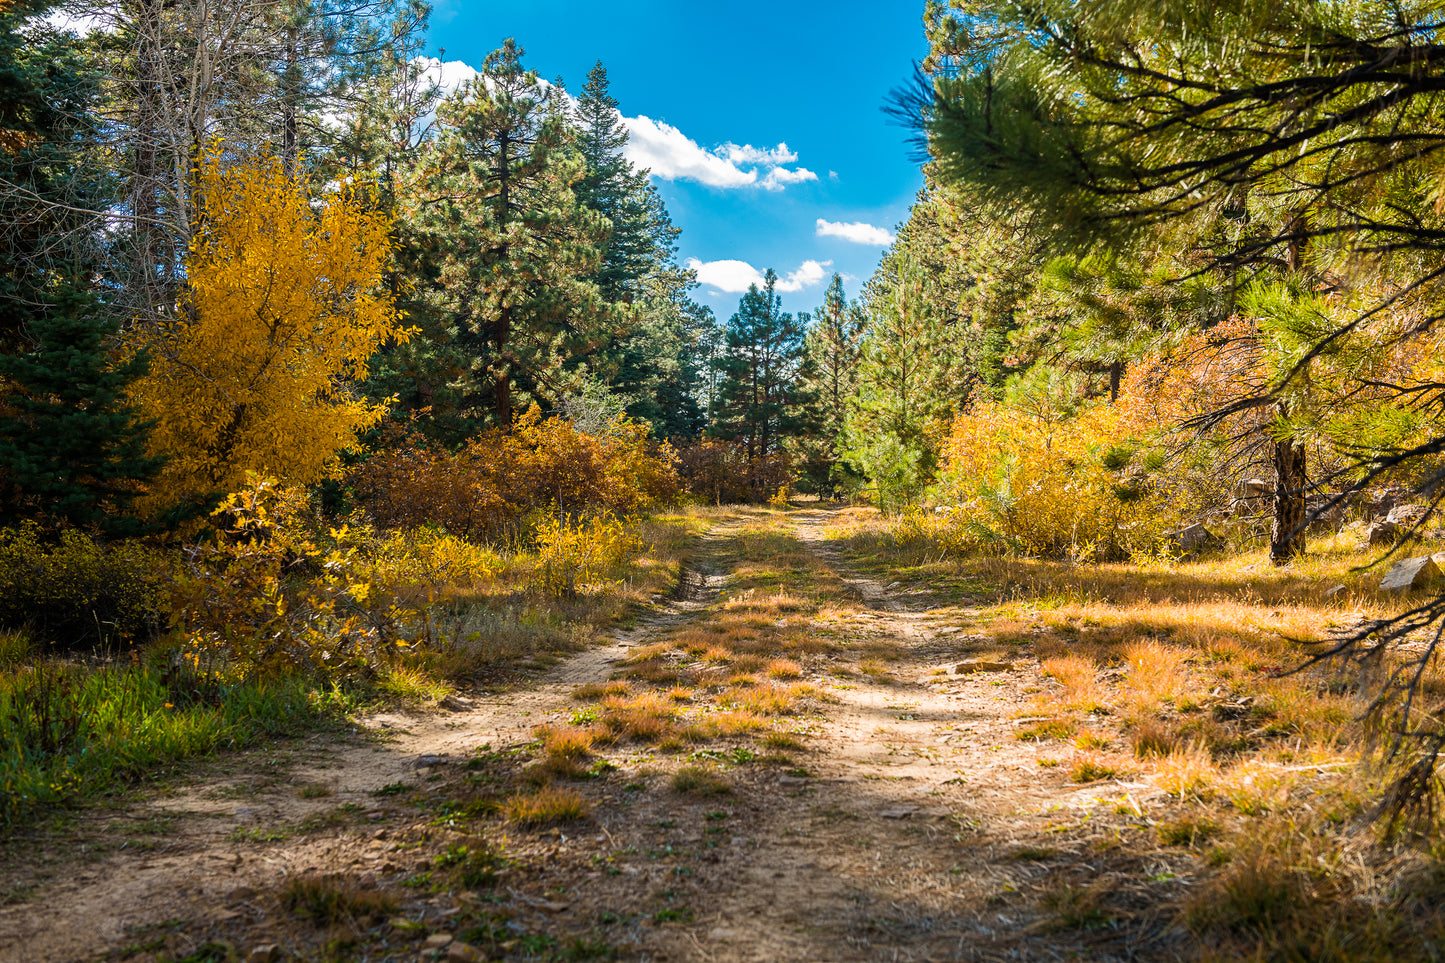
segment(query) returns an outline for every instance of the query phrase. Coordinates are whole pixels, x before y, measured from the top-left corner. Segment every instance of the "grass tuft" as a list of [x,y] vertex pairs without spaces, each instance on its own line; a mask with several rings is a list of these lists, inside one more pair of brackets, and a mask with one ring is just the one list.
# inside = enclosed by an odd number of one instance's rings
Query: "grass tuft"
[[516,795],[505,801],[502,806],[502,811],[506,819],[520,827],[537,827],[581,820],[590,814],[590,805],[581,795],[572,790],[553,786],[547,786],[533,792]]

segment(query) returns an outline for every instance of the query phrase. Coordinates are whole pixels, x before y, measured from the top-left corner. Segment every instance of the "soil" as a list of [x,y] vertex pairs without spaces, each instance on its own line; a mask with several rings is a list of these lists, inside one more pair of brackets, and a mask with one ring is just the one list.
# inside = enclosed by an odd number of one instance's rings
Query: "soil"
[[[1170,919],[1203,863],[1188,850],[1160,847],[1142,806],[1168,806],[1154,788],[1124,776],[1079,785],[1069,779],[1067,746],[1043,746],[1014,737],[1044,679],[1026,643],[998,653],[974,631],[981,608],[872,582],[823,538],[835,515],[815,507],[787,514],[797,536],[854,597],[828,629],[839,635],[890,641],[897,656],[880,671],[839,673],[808,662],[806,680],[828,696],[806,717],[807,747],[788,763],[738,763],[727,768],[732,791],[714,797],[676,793],[668,778],[679,762],[644,747],[606,753],[611,770],[584,784],[592,815],[580,822],[533,830],[470,820],[469,801],[482,805],[517,784],[533,728],[575,709],[574,687],[608,680],[631,649],[676,627],[712,617],[730,575],[705,544],[677,599],[662,601],[634,627],[507,692],[460,692],[435,710],[377,714],[354,727],[216,760],[189,782],[7,842],[0,869],[0,961],[252,960],[588,959],[736,961],[1174,959],[1187,937]],[[384,897],[391,905],[324,922],[298,915],[286,897],[288,883],[312,877]],[[442,885],[447,854],[490,851],[505,852],[491,886]]]

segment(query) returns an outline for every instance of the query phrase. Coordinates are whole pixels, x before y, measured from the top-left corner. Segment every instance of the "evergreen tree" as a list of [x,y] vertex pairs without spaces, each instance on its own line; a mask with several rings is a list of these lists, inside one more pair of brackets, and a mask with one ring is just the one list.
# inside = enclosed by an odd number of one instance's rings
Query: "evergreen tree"
[[815,434],[807,446],[803,472],[813,492],[837,494],[841,487],[854,482],[842,458],[846,420],[855,391],[861,339],[866,323],[866,315],[858,304],[847,302],[841,274],[835,273],[824,295],[824,303],[814,311],[806,342],[811,375],[808,386],[813,397]]
[[107,201],[108,182],[82,161],[80,144],[95,137],[98,79],[86,64],[74,41],[46,26],[42,16],[51,3],[29,1],[0,6],[0,305],[0,351],[15,351],[27,346],[29,325],[47,316],[49,292],[59,278],[96,269],[98,252],[93,234],[100,209]]
[[[762,289],[753,284],[740,300],[739,309],[728,321],[720,367],[720,380],[712,427],[721,437],[745,440],[748,461],[760,461],[781,451],[785,443],[807,423],[805,407],[808,397],[802,380],[807,374],[806,315],[799,317],[781,311],[781,297],[775,293],[777,274],[769,268]],[[754,492],[759,497],[770,493]]]
[[867,295],[870,323],[863,340],[857,379],[857,395],[846,424],[847,456],[877,487],[879,506],[886,511],[896,511],[917,499],[933,479],[947,423],[960,408],[948,359],[950,332],[935,312],[925,268],[904,248],[895,248],[869,286]]
[[580,203],[607,218],[610,229],[594,279],[604,300],[625,306],[627,322],[618,335],[587,359],[594,368],[609,372],[613,390],[626,399],[628,415],[651,422],[656,437],[691,437],[701,430],[704,421],[698,396],[701,367],[693,357],[703,310],[688,298],[696,277],[676,264],[676,238],[680,231],[672,224],[661,197],[645,171],[637,171],[624,156],[628,135],[615,99],[610,94],[606,70],[600,62],[594,66],[576,103],[573,121],[586,172],[574,188]]
[[420,179],[419,224],[435,254],[436,274],[424,295],[439,335],[449,338],[468,363],[458,379],[460,415],[473,421],[488,410],[493,425],[510,426],[518,391],[549,403],[568,391],[567,362],[591,354],[611,336],[618,320],[592,281],[608,226],[602,217],[579,205],[571,187],[583,175],[583,166],[557,102],[561,96],[521,65],[522,50],[511,40],[485,59],[481,76],[441,104],[438,117],[442,131]]
[[106,321],[93,295],[68,287],[47,294],[45,308],[27,327],[34,348],[20,354],[0,356],[0,374],[9,380],[4,413],[0,417],[0,471],[5,497],[0,502],[0,527],[28,519],[84,527],[114,537],[138,534],[148,528],[127,512],[138,493],[137,483],[155,477],[164,460],[147,454],[146,438],[148,426],[126,399],[127,388],[147,370],[144,356],[135,356],[120,365],[110,363],[116,323]]
[[113,366],[118,322],[92,291],[100,254],[93,233],[101,208],[107,201],[107,180],[82,160],[81,144],[96,137],[95,120],[99,85],[74,41],[39,22],[44,5],[20,2],[0,10],[0,260],[0,378],[0,526],[35,519],[51,526],[80,525],[112,536],[136,533],[141,526],[124,515],[136,493],[136,484],[154,475],[160,463],[145,456],[145,429],[125,402],[125,390],[144,368],[142,359]]

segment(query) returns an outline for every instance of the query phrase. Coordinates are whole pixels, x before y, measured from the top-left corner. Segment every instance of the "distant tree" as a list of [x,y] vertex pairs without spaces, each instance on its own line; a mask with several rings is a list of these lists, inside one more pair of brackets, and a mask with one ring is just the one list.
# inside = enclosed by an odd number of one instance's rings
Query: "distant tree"
[[610,228],[594,280],[603,299],[625,308],[623,324],[617,335],[586,359],[596,372],[606,375],[615,392],[626,399],[629,415],[650,422],[655,436],[679,438],[695,436],[705,424],[699,396],[702,365],[695,359],[705,310],[688,297],[696,277],[676,263],[676,238],[680,232],[671,222],[662,199],[645,170],[636,170],[624,155],[629,136],[615,99],[610,94],[606,70],[599,61],[590,72],[573,112],[577,146],[585,163],[585,173],[573,188],[581,204],[607,218]]
[[862,339],[867,317],[862,307],[845,299],[842,275],[835,273],[825,293],[823,304],[813,312],[806,343],[810,366],[809,387],[814,403],[814,435],[807,445],[804,472],[813,490],[819,493],[835,493],[846,480],[847,469],[842,454],[847,416],[855,394]]
[[714,431],[724,438],[744,440],[749,461],[764,459],[780,451],[784,443],[806,423],[805,405],[807,397],[803,379],[807,372],[806,315],[799,317],[781,311],[781,297],[775,293],[777,274],[769,268],[762,289],[753,284],[740,300],[739,307],[727,324],[713,424]]
[[933,480],[946,427],[958,408],[950,366],[942,361],[948,357],[951,332],[939,321],[925,268],[901,249],[896,249],[887,260],[887,274],[876,275],[868,293],[869,326],[863,340],[857,378],[857,393],[846,424],[846,456],[875,484],[880,508],[894,512],[917,499]]

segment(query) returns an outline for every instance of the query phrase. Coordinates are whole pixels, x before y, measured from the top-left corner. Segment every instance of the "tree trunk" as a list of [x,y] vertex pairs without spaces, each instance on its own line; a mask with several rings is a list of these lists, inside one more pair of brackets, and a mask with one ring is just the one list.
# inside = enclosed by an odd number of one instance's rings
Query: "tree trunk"
[[1270,553],[1272,564],[1282,565],[1305,552],[1306,476],[1306,458],[1303,446],[1289,438],[1275,441],[1274,462],[1276,473],[1276,486],[1274,498],[1274,512]]
[[299,27],[293,22],[286,30],[285,66],[282,78],[283,141],[282,148],[283,168],[288,178],[295,176],[299,154],[298,131],[298,117],[300,109],[301,85],[301,70],[299,52]]

